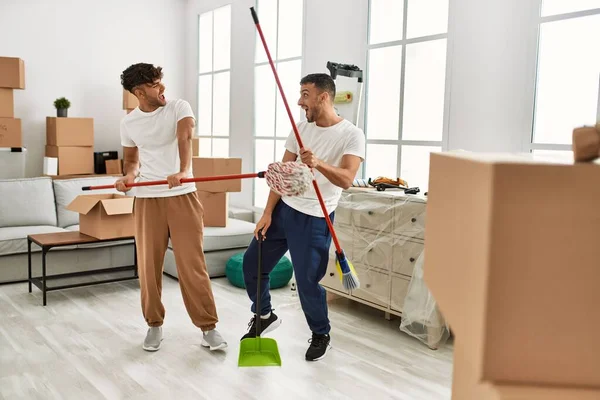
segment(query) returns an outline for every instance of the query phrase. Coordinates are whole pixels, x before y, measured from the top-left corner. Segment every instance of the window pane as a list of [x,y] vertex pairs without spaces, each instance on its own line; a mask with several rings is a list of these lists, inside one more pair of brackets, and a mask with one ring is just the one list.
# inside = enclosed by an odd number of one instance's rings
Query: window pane
[[266,170],[269,164],[274,161],[274,149],[275,141],[271,139],[255,139],[255,170],[257,171]]
[[213,120],[213,135],[220,136],[229,136],[229,119],[230,115],[229,111],[230,107],[230,72],[225,72],[214,75]]
[[[303,23],[303,0],[285,0],[279,2],[279,21],[278,44],[277,58],[282,59],[294,57],[300,57],[302,53]],[[274,51],[270,46],[269,51]]]
[[199,73],[203,73],[212,71],[212,25],[213,12],[208,12],[203,14],[199,18]]
[[369,22],[369,44],[376,44],[391,41],[402,40],[404,0],[371,0],[369,11],[370,15]]
[[598,108],[600,61],[600,52],[591,50],[596,48],[600,34],[600,15],[541,24],[535,116],[534,143],[570,144],[572,140],[572,131],[575,127],[587,124],[594,124],[597,118]]
[[581,11],[598,8],[600,8],[600,0],[543,0],[542,5],[542,16],[547,16],[566,13]]
[[255,136],[274,136],[275,122],[275,105],[277,92],[276,85],[270,65],[266,64],[255,68]]
[[276,156],[275,161],[280,161],[282,160],[286,150],[285,147],[285,140],[277,140],[276,143]]
[[446,62],[446,39],[407,45],[406,56],[405,91],[402,136],[405,140],[441,141],[443,130]]
[[210,75],[199,76],[198,97],[198,111],[197,134],[200,135],[211,135],[212,129],[212,76]]
[[375,144],[367,144],[366,167],[366,179],[370,178],[374,179],[380,176],[384,176],[390,178],[397,178],[397,157],[398,147],[397,145]]
[[[277,4],[278,0],[257,0],[256,12],[257,12],[261,28],[267,44],[270,53],[273,60],[277,59],[276,37],[277,31]],[[268,60],[263,44],[256,28],[255,55],[256,63],[269,61]]]
[[210,138],[200,138],[199,141],[199,156],[204,158],[208,158],[212,157],[212,139]]
[[229,139],[215,138],[213,140],[213,146],[212,157],[219,158],[225,158],[229,157]]
[[406,145],[402,146],[401,161],[401,178],[407,181],[409,187],[420,187],[420,194],[422,194],[428,190],[429,176],[429,157],[431,152],[440,152],[442,147],[426,146],[410,146]]
[[230,69],[231,18],[231,6],[228,5],[223,7],[219,8],[214,11],[214,70]]
[[401,45],[377,49],[369,50],[368,83],[367,126],[366,125],[367,137],[370,139],[381,139],[394,140],[398,139],[400,96],[400,79],[402,51]]
[[[297,104],[299,96],[300,87],[299,83],[301,79],[301,60],[296,60],[278,64],[277,69],[280,81],[283,87],[284,92],[293,117],[297,123],[300,119],[300,108]],[[278,88],[277,89],[277,106],[276,135],[280,137],[287,137],[291,131],[293,129],[282,98]],[[275,81],[271,70],[271,80]]]
[[448,16],[449,0],[408,0],[407,21],[407,38],[412,38],[446,33],[448,29]]
[[535,155],[543,156],[545,158],[557,158],[557,160],[562,161],[569,160],[573,160],[574,156],[572,151],[558,150],[545,150],[535,149],[531,151]]
[[[266,170],[269,164],[275,160],[273,160],[274,154],[274,140],[264,139],[257,139],[255,142],[255,171],[259,171]],[[264,179],[254,179],[254,204],[258,207],[264,207],[266,204],[270,190]]]

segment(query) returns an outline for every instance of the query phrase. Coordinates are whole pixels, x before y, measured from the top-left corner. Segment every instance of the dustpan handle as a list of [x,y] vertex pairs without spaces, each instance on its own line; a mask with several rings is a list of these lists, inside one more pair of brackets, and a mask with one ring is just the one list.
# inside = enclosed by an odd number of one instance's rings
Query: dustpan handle
[[257,281],[256,314],[257,321],[256,322],[256,337],[260,336],[259,334],[261,331],[261,296],[262,264],[262,243],[264,239],[262,232],[262,228],[258,232],[258,244],[257,248],[258,258],[258,269],[257,273],[258,277]]

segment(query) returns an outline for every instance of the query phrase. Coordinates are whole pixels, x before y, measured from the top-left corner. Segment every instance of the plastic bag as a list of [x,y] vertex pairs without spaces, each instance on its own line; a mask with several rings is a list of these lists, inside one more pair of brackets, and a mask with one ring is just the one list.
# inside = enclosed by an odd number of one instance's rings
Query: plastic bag
[[432,349],[436,349],[444,345],[450,336],[450,330],[438,308],[437,304],[425,283],[424,278],[424,263],[425,251],[422,251],[416,262],[412,278],[405,299],[400,327],[401,331],[418,339]]

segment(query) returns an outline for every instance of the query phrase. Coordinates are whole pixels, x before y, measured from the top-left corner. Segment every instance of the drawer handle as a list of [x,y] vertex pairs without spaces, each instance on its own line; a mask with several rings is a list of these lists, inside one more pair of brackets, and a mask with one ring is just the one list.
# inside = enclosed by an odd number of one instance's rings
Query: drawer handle
[[415,223],[417,220],[417,219],[413,217],[411,220],[411,222]]
[[373,251],[373,248],[370,248],[368,251],[369,253]]
[[375,213],[372,211],[368,211],[368,215],[372,215]]
[[415,258],[411,257],[410,260],[411,264],[413,262],[415,262]]
[[333,277],[335,274],[334,273],[330,273],[330,277]]
[[370,288],[371,286],[371,284],[366,284],[366,288]]

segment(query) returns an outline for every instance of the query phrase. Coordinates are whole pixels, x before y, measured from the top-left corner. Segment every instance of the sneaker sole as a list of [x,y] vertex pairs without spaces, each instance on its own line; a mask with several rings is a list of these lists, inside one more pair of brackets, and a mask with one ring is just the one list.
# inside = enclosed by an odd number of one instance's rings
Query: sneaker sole
[[156,347],[152,347],[143,345],[142,347],[145,351],[154,352],[159,350],[161,346],[162,340],[162,338],[158,346]]
[[313,359],[306,359],[306,361],[313,361],[311,362],[322,360],[327,354],[331,349],[333,347],[329,344],[326,349],[323,355],[317,358]]
[[210,344],[203,339],[201,343],[201,346],[207,348],[208,348],[212,351],[215,351],[227,348],[227,343],[225,342],[222,343],[217,346],[212,347]]

